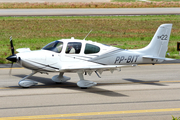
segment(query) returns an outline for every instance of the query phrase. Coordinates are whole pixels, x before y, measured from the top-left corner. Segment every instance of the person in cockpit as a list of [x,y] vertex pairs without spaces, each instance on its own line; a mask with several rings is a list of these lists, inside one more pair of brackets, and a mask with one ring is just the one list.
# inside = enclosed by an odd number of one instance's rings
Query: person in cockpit
[[75,50],[73,46],[68,44],[66,51],[66,53],[71,54],[75,54]]

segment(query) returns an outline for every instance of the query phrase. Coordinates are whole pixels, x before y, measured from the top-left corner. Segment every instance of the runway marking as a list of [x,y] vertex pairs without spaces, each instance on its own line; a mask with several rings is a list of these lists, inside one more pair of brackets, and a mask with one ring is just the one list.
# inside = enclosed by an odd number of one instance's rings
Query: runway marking
[[11,89],[8,87],[4,87],[6,88],[0,88],[1,89]]
[[82,113],[78,113],[62,114],[46,115],[29,116],[11,117],[8,117],[0,118],[0,120],[15,119],[40,119],[55,118],[68,117],[87,116],[103,115],[107,115],[120,114],[125,114],[140,113],[144,113],[159,112],[167,112],[180,111],[180,108],[170,108],[166,109],[155,109],[141,110],[137,110],[121,111],[116,111],[100,112],[96,112]]
[[0,68],[0,70],[7,69],[26,69],[22,67],[19,68]]

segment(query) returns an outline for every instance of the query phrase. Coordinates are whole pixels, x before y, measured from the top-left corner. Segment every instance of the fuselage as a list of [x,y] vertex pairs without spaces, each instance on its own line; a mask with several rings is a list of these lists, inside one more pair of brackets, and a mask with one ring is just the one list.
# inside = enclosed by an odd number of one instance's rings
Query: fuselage
[[143,59],[142,56],[145,55],[139,51],[141,50],[127,50],[114,47],[95,42],[70,38],[72,39],[64,39],[55,41],[47,45],[40,50],[32,51],[23,51],[17,54],[18,63],[22,66],[29,69],[37,71],[48,72],[55,72],[55,71],[59,72],[65,66],[78,66],[76,65],[84,66],[88,64],[89,66],[106,65],[127,65],[131,64],[148,63],[156,63],[161,61],[159,61],[148,59]]

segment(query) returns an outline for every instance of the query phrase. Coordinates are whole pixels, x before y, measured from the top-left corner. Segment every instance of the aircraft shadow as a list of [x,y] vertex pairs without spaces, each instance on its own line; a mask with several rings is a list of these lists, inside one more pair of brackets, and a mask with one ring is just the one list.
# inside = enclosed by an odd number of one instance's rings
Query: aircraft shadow
[[166,86],[168,85],[158,83],[159,81],[160,80],[148,81],[139,80],[135,79],[128,78],[126,79],[122,79],[128,81],[129,81],[133,83],[142,84],[153,85],[162,86]]
[[[78,84],[69,81],[65,83],[59,84],[56,83],[51,80],[52,79],[42,77],[32,76],[31,77],[27,79],[35,81],[41,83],[45,84],[44,85],[40,85],[32,86],[32,88],[56,88],[54,87],[59,88],[70,89],[80,91],[91,93],[103,95],[107,96],[116,97],[127,97],[129,96],[120,93],[109,90],[104,89],[100,88],[99,88],[95,86],[93,88],[87,89],[81,89],[76,85]],[[27,75],[22,75],[22,74],[20,75],[14,75],[14,76],[22,78],[26,76]],[[14,86],[8,86],[11,87],[19,88],[20,87]]]

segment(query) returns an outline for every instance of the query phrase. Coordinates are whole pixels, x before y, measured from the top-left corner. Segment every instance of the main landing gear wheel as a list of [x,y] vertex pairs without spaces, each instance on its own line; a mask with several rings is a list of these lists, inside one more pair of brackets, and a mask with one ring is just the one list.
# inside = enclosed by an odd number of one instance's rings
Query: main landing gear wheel
[[64,83],[62,82],[67,82],[65,81],[72,79],[69,77],[63,76],[64,73],[62,72],[60,72],[59,75],[56,75],[52,77],[52,81],[53,81],[57,84]]
[[83,73],[78,73],[78,75],[80,79],[81,80],[77,82],[77,86],[81,88],[82,89],[86,89],[93,86],[97,85],[97,83],[92,81],[84,80],[84,78]]

